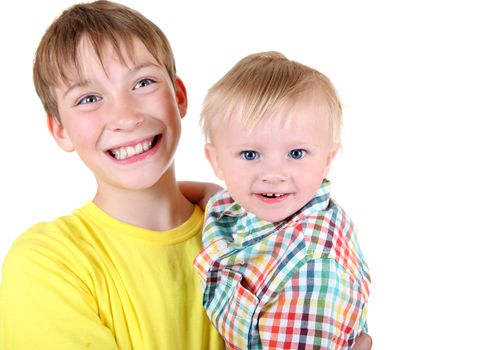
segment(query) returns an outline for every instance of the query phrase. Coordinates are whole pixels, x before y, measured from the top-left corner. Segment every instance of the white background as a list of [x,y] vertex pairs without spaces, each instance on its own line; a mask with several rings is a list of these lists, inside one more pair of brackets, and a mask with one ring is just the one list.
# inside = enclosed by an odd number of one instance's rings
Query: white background
[[[207,88],[244,55],[263,50],[279,50],[291,58],[315,67],[330,77],[339,91],[345,106],[344,148],[335,161],[331,174],[334,196],[353,218],[360,232],[360,241],[373,277],[368,321],[375,349],[492,349],[493,308],[492,213],[493,184],[494,54],[494,12],[488,8],[489,1],[312,1],[251,0],[247,1],[137,1],[125,0],[126,4],[140,11],[163,29],[174,47],[179,73],[188,88],[190,105],[176,162],[179,179],[216,181],[202,154],[202,137],[197,127],[199,109]],[[31,67],[35,49],[46,27],[71,1],[10,1],[0,9],[1,134],[2,164],[0,173],[1,211],[0,258],[1,262],[15,237],[35,222],[67,214],[90,199],[95,191],[93,178],[74,154],[66,154],[56,146],[47,130],[44,113],[32,86]]]

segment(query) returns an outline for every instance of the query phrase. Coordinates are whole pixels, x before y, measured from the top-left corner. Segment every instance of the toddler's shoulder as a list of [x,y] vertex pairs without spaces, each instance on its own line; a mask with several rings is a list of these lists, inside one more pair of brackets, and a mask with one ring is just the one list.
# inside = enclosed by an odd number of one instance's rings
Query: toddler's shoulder
[[367,266],[359,246],[357,238],[357,233],[352,220],[341,206],[331,199],[327,208],[323,210],[317,211],[306,217],[302,224],[302,228],[307,247],[308,255],[316,259],[321,258],[333,259],[358,280],[363,280],[368,279],[368,275]]
[[303,219],[302,224],[305,236],[308,241],[319,245],[326,250],[331,249],[333,246],[335,241],[340,240],[345,241],[343,242],[351,241],[353,235],[355,234],[353,221],[341,206],[340,206],[332,198],[325,209],[312,212]]

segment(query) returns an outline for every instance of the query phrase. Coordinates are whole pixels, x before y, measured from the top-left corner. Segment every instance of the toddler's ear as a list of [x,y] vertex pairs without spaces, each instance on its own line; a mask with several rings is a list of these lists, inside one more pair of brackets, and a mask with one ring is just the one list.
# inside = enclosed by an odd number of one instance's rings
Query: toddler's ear
[[48,128],[53,137],[59,146],[64,150],[68,152],[74,151],[75,149],[69,137],[60,121],[59,122],[58,118],[48,113],[47,118],[47,122]]
[[326,177],[329,173],[329,172],[331,165],[332,162],[340,149],[340,144],[333,144],[328,155],[325,171],[325,175]]
[[216,148],[211,144],[209,143],[205,145],[205,153],[206,157],[211,165],[213,170],[216,175],[220,180],[224,180],[223,173],[220,167],[218,162]]

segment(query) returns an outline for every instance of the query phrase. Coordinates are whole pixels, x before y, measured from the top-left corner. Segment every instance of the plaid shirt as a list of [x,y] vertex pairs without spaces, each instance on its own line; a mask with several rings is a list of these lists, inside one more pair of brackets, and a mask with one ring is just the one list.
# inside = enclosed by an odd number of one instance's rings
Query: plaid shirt
[[212,197],[208,205],[203,234],[204,249],[194,262],[203,282],[203,303],[209,317],[226,342],[227,348],[238,349],[321,349],[350,349],[359,333],[367,330],[366,313],[370,280],[366,263],[363,258],[351,220],[342,209],[329,197],[329,181],[325,180],[313,199],[299,211],[286,220],[274,224],[260,219],[242,209],[225,190]]

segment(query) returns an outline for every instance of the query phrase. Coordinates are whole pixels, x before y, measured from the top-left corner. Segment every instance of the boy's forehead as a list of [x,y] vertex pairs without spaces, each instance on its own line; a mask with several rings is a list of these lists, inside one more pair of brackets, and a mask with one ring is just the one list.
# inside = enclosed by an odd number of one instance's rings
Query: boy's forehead
[[62,83],[65,85],[71,85],[75,82],[87,81],[89,67],[101,67],[105,72],[110,61],[116,61],[126,66],[130,69],[134,68],[145,63],[150,63],[158,65],[157,61],[140,40],[135,37],[130,44],[122,42],[117,45],[112,45],[109,40],[104,40],[96,46],[93,42],[86,37],[82,37],[77,46],[77,51],[73,62],[68,62],[64,65],[62,74]]

